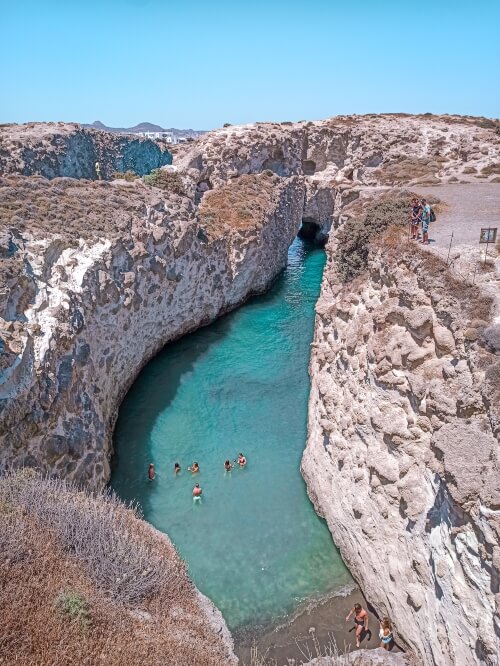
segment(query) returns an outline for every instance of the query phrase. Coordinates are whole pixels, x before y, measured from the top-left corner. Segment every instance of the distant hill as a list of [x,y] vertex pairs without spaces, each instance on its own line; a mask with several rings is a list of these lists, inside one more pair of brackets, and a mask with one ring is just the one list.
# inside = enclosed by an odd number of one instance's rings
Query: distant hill
[[90,124],[81,124],[85,127],[87,127],[114,133],[125,134],[132,134],[149,131],[153,132],[166,131],[172,132],[173,136],[177,139],[184,137],[186,138],[190,137],[195,138],[205,133],[204,131],[188,129],[164,128],[155,124],[147,122],[143,122],[129,128],[123,128],[109,127],[98,120]]

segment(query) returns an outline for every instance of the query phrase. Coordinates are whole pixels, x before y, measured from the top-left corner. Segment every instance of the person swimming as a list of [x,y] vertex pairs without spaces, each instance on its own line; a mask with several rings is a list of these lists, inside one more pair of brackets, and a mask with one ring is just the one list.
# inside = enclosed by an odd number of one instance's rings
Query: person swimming
[[242,467],[246,466],[247,462],[246,457],[240,452],[238,456],[237,462],[240,467]]
[[224,464],[225,471],[230,471],[233,469],[233,465],[231,464],[230,460],[226,460]]
[[196,483],[192,491],[193,499],[201,499],[202,491],[202,490],[199,484],[197,483]]
[[174,465],[174,474],[176,477],[179,472],[180,474],[181,469],[180,465],[177,461]]
[[189,471],[194,474],[194,473],[198,473],[200,468],[199,469],[199,465],[197,462],[193,462],[193,465],[189,467],[188,466],[188,471]]
[[148,479],[150,480],[154,480],[155,478],[155,473],[154,464],[151,463],[149,466],[148,473]]

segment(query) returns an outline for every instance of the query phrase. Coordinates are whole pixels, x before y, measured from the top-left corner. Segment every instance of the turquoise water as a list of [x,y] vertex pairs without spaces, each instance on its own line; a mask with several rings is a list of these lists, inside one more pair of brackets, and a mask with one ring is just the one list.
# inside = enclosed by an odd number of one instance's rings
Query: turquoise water
[[[231,629],[270,623],[293,611],[301,602],[330,594],[351,581],[324,522],[315,515],[298,468],[306,439],[309,346],[313,336],[314,306],[318,296],[325,257],[324,252],[297,239],[290,248],[288,266],[268,294],[255,298],[231,314],[165,348],[143,371],[121,405],[115,436],[115,462],[111,485],[124,500],[138,500],[148,521],[169,535],[188,564],[193,581],[222,611]],[[234,460],[240,450],[248,457],[248,467],[226,473],[222,465],[227,458]],[[191,494],[195,481],[204,489],[201,503],[193,502]],[[148,463],[153,462],[158,473],[154,482],[147,482]],[[195,479],[186,469],[195,459],[201,466]],[[183,472],[174,479],[173,467],[178,460]]]

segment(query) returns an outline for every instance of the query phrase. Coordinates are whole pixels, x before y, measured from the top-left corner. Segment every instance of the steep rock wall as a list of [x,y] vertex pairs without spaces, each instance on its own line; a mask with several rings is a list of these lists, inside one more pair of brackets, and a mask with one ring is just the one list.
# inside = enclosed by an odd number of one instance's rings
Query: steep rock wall
[[163,145],[147,139],[113,134],[84,128],[78,124],[56,123],[34,123],[25,125],[8,125],[0,128],[0,174],[19,173],[26,175],[39,175],[49,178],[61,177],[82,178],[93,180],[97,178],[95,163],[99,161],[101,178],[110,179],[115,172],[123,172],[130,170],[140,175],[148,174],[151,170],[172,163],[172,155]]
[[[102,227],[99,238],[89,231],[76,240],[62,230],[7,232],[4,252],[15,265],[3,296],[2,326],[4,351],[0,395],[0,458],[2,465],[31,465],[98,487],[108,479],[112,429],[121,400],[141,368],[164,344],[212,320],[243,302],[252,294],[264,291],[286,264],[288,248],[299,229],[305,187],[298,178],[283,179],[265,174],[243,178],[216,193],[223,199],[232,199],[231,221],[217,199],[208,195],[198,210],[189,198],[166,194],[138,183],[128,186],[104,183],[86,184],[86,190],[73,181],[56,183],[58,201],[71,201],[71,191],[76,188],[80,205],[96,201],[96,191],[106,192],[102,206],[118,197],[117,209],[101,209],[100,218],[110,217],[109,227]],[[248,188],[261,194],[259,201],[249,212],[246,206]],[[17,186],[26,189],[17,176]]]
[[328,260],[318,305],[310,367],[312,385],[309,406],[309,435],[301,467],[312,501],[325,519],[348,567],[380,614],[391,616],[400,637],[419,663],[440,666],[498,665],[499,644],[500,490],[499,485],[500,451],[498,443],[499,358],[477,343],[470,332],[486,325],[490,305],[478,290],[455,281],[437,258],[424,254],[398,241],[395,249],[373,248],[366,273],[345,286],[339,284],[333,260],[336,240],[332,237],[327,247]]

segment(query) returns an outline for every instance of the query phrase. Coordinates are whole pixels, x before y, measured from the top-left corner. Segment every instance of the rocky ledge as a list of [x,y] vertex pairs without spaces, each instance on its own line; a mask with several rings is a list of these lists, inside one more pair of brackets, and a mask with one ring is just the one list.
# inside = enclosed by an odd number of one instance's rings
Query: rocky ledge
[[493,301],[479,286],[471,286],[454,277],[443,260],[414,246],[393,228],[372,243],[365,268],[349,281],[341,280],[339,238],[358,233],[350,220],[339,235],[333,233],[327,246],[328,261],[318,304],[310,367],[312,385],[309,409],[309,436],[301,467],[313,502],[325,519],[348,567],[379,614],[392,618],[399,638],[420,664],[446,666],[498,663],[500,618],[500,474],[499,420],[500,392],[499,327],[491,324]]

